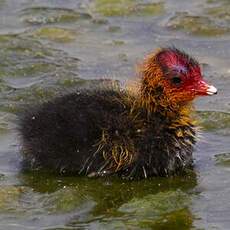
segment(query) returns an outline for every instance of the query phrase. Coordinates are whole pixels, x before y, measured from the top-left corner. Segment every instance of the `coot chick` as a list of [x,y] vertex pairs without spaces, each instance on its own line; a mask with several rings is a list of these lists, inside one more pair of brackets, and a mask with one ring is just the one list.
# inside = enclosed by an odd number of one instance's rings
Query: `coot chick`
[[19,130],[21,134],[21,144],[24,162],[28,169],[44,169],[66,175],[85,175],[92,177],[111,175],[115,174],[127,179],[137,179],[155,176],[168,176],[178,174],[191,167],[193,163],[192,156],[193,147],[196,141],[196,128],[195,123],[191,117],[192,109],[191,101],[198,95],[212,95],[217,93],[216,88],[207,84],[203,79],[200,67],[197,61],[185,53],[175,48],[170,47],[161,49],[149,55],[140,68],[140,86],[136,94],[126,90],[117,89],[83,90],[58,97],[41,105],[35,106],[24,114],[20,119]]

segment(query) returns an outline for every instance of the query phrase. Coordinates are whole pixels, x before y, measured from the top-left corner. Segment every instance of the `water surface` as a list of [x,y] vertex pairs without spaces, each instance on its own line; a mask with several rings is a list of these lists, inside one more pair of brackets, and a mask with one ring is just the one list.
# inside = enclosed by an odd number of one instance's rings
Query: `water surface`
[[[43,0],[0,0],[0,230],[24,229],[138,229],[230,229],[230,188],[229,184],[230,162],[230,145],[229,141],[230,129],[230,68],[229,64],[230,56],[230,3],[226,0],[196,0],[192,1],[174,0],[145,1],[135,0],[85,0],[81,1],[71,0],[62,1],[58,0],[47,1]],[[75,90],[80,87],[90,87],[110,82],[104,79],[120,80],[122,86],[138,77],[133,66],[141,61],[144,55],[159,47],[173,45],[190,53],[201,62],[205,77],[219,89],[218,96],[202,98],[195,102],[203,132],[194,154],[196,169],[186,176],[173,178],[156,178],[140,181],[122,181],[116,178],[93,179],[73,177],[60,177],[38,172],[20,173],[20,147],[16,130],[17,118],[15,114],[28,104],[42,102],[60,93]]]

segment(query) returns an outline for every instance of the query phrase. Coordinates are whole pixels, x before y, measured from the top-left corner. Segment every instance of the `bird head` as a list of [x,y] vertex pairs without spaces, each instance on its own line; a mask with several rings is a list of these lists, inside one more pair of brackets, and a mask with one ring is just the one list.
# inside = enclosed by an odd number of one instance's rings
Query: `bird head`
[[145,61],[141,68],[142,78],[141,94],[144,98],[148,98],[149,102],[160,103],[161,106],[166,107],[171,107],[185,104],[193,100],[197,96],[212,95],[217,93],[217,89],[213,86],[208,84],[203,78],[203,77],[199,63],[196,60],[185,53],[175,48],[163,48],[157,52],[148,56]]

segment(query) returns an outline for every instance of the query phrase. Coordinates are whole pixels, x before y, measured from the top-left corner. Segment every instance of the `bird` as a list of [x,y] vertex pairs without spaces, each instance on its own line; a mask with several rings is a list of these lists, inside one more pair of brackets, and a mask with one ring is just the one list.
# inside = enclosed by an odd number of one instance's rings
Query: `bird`
[[23,170],[43,170],[62,175],[86,176],[92,178],[111,176],[117,176],[123,179],[141,179],[159,176],[166,177],[178,175],[193,167],[194,163],[192,154],[197,138],[198,127],[193,115],[194,109],[192,102],[197,96],[213,95],[217,93],[217,89],[204,80],[199,62],[185,52],[174,47],[164,47],[153,51],[145,57],[144,61],[139,65],[138,86],[135,92],[121,87],[105,87],[94,89],[82,89],[56,97],[39,105],[33,105],[22,113],[19,118],[18,128],[20,139],[20,150],[22,154]]

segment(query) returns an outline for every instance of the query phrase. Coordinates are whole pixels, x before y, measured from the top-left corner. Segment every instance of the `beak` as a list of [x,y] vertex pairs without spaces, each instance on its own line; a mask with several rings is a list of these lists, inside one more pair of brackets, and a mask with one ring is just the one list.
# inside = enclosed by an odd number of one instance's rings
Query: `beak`
[[217,89],[212,85],[207,84],[204,80],[202,80],[198,82],[196,90],[195,90],[197,95],[212,95],[217,94]]
[[210,95],[217,94],[217,90],[214,86],[210,85],[209,86],[207,90],[207,94]]

